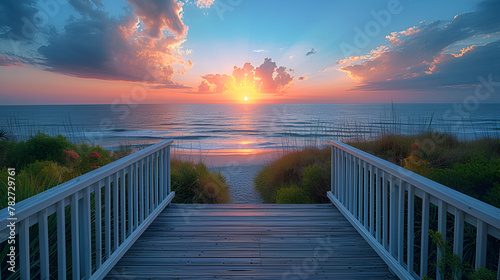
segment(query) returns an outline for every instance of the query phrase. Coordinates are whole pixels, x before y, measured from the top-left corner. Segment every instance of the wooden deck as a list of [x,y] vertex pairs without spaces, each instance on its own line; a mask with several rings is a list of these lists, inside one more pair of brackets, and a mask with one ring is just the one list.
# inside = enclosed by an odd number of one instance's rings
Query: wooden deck
[[332,204],[310,205],[247,205],[195,205],[173,204],[163,211],[108,274],[106,279],[140,279],[144,278],[183,279],[362,279],[397,279],[389,270],[385,263]]

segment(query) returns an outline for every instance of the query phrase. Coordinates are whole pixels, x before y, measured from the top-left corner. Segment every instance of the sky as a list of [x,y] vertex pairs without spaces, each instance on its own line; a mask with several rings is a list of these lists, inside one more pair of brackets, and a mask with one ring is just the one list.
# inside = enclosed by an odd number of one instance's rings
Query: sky
[[407,0],[305,1],[285,0],[122,0],[112,1],[90,0],[1,0],[0,5],[0,104],[9,105],[49,104],[226,103],[441,103],[500,102],[500,0],[471,0],[453,1]]

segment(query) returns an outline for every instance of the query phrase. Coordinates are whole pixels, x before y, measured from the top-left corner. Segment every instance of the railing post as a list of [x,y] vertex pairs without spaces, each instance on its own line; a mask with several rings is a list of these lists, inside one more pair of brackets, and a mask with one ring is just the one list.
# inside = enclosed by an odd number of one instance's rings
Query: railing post
[[28,218],[20,222],[19,240],[20,270],[20,276],[22,280],[26,279],[30,279],[30,255],[29,224],[29,218]]
[[66,240],[65,227],[66,223],[65,214],[65,209],[64,200],[58,201],[57,208],[56,216],[57,224],[57,245],[58,267],[58,279],[66,279]]
[[90,278],[92,269],[91,244],[91,230],[90,207],[90,187],[88,187],[82,191],[83,197],[78,204],[79,220],[78,219],[79,224],[78,228],[79,232],[79,246],[81,266],[81,275],[86,278]]
[[350,153],[346,153],[346,185],[345,183],[346,191],[346,200],[345,204],[348,210],[352,213],[352,194],[353,190],[352,173],[352,161]]
[[101,186],[101,182],[97,182],[95,190],[95,227],[96,249],[96,269],[97,269],[101,266],[102,262],[102,203]]
[[368,225],[369,215],[368,211],[369,203],[368,186],[369,188],[368,176],[369,174],[367,169],[367,165],[365,161],[363,161],[363,172],[364,178],[363,182],[364,190],[364,209],[363,219],[364,227],[368,229]]
[[399,190],[398,213],[398,241],[397,239],[398,262],[403,265],[404,259],[404,230],[405,198],[405,183],[400,179],[398,179]]
[[162,149],[160,153],[159,164],[159,199],[161,203],[165,197],[165,177],[166,173],[164,168],[165,158],[165,149]]
[[[390,252],[392,256],[396,258],[397,254],[398,242],[398,236],[400,233],[397,229],[403,226],[401,225],[398,226],[398,222],[399,204],[398,188],[395,184],[393,175],[389,175],[389,181],[390,201],[389,228],[390,226],[389,233],[389,240]],[[401,186],[398,187],[401,189]]]
[[169,145],[167,148],[167,182],[167,194],[170,194],[171,190],[171,158],[170,154],[171,154],[170,150],[171,150]]
[[134,192],[133,188],[134,180],[134,164],[129,165],[128,182],[128,236],[132,235],[133,230],[134,212],[134,207],[135,196],[133,196]]
[[149,169],[150,171],[149,165],[150,167],[150,159],[148,156],[145,161],[144,174],[145,179],[144,190],[144,195],[145,199],[144,206],[144,218],[145,220],[148,215],[149,217],[150,209],[150,188],[151,190],[150,182]]
[[[443,242],[446,242],[446,226],[447,210],[447,206],[445,202],[441,200],[439,200],[438,205],[438,231],[442,236]],[[439,265],[437,265],[436,269],[437,273],[436,274],[436,279],[438,280],[442,280],[441,275],[439,272]],[[438,247],[438,258],[442,259],[443,258],[445,257],[445,252],[442,252]]]
[[415,240],[414,233],[414,213],[415,206],[414,202],[415,202],[414,196],[415,192],[415,187],[409,184],[408,191],[408,220],[407,243],[407,269],[411,276],[414,272],[414,238]]
[[72,265],[73,279],[81,279],[80,264],[80,246],[79,225],[79,221],[80,217],[78,203],[79,205],[78,191],[71,196],[71,232],[72,248],[71,246],[72,254]]
[[488,226],[484,221],[478,220],[477,223],[477,231],[476,252],[475,269],[477,270],[482,267],[486,267],[487,234]]
[[359,190],[358,171],[359,171],[357,163],[357,159],[356,157],[352,157],[352,166],[353,164],[352,173],[352,187],[351,185],[352,191],[352,207],[351,205],[352,210],[351,211],[355,217],[359,219],[358,214],[357,207],[358,209],[358,198]]
[[138,166],[139,164],[139,189],[138,187],[139,193],[138,197],[139,199],[138,204],[138,208],[137,212],[139,213],[139,217],[137,225],[141,224],[144,218],[144,160],[140,160]]
[[363,201],[367,199],[363,197],[363,171],[362,160],[358,158],[357,158],[358,176],[358,219],[360,222],[363,221]]
[[48,232],[47,209],[43,209],[38,215],[39,236],[40,256],[40,275],[41,279],[50,279],[49,262],[49,255]]
[[376,188],[375,192],[376,196],[376,229],[375,231],[376,235],[376,239],[378,243],[381,243],[381,235],[382,227],[381,223],[382,213],[382,208],[381,193],[382,191],[381,180],[378,168],[376,168],[375,174],[376,178],[375,183],[376,181]]
[[126,236],[126,189],[125,178],[126,168],[125,168],[121,170],[120,188],[119,186],[120,192],[120,203],[121,229],[121,243],[125,242]]
[[388,181],[387,174],[384,170],[384,172],[382,172],[382,201],[383,205],[382,209],[382,221],[383,219],[382,225],[383,229],[382,231],[383,235],[382,237],[383,243],[384,249],[385,247],[388,251],[388,242],[389,238],[388,231],[388,221],[389,217],[388,208]]
[[420,273],[420,278],[427,274],[428,258],[428,251],[429,229],[429,225],[430,197],[428,193],[424,193],[422,201],[422,215],[421,246],[421,250]]
[[375,225],[374,227],[375,219],[375,203],[374,178],[375,180],[374,169],[373,167],[370,163],[369,168],[369,176],[370,204],[370,212],[369,210],[370,218],[370,232],[373,237],[375,234]]
[[110,184],[111,184],[109,175],[107,176],[105,180],[105,203],[104,201],[105,212],[105,256],[107,260],[110,257],[111,253],[111,199],[111,188]]
[[113,213],[112,217],[113,223],[113,250],[111,251],[116,251],[119,245],[119,226],[118,228],[119,222],[119,214],[118,209],[119,203],[118,198],[119,198],[118,194],[119,190],[119,175],[117,171],[114,175],[113,184]]
[[340,200],[340,195],[341,177],[341,169],[340,153],[340,149],[336,148],[335,149],[336,162],[335,171],[336,177],[335,190],[336,194],[335,192],[336,198]]
[[336,163],[335,162],[335,147],[333,146],[331,146],[331,187],[330,189],[333,194],[336,195],[336,194],[334,190],[335,188],[334,184],[335,180],[335,175],[334,171]]

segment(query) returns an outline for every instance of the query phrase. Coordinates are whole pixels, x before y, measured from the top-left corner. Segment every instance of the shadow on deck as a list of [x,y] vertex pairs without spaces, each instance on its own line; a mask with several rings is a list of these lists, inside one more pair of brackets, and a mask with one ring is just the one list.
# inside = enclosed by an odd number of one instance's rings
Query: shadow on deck
[[398,279],[389,270],[387,265],[335,207],[330,204],[300,205],[282,205],[250,204],[206,205],[172,204],[162,212],[108,274],[106,279],[137,279],[146,278],[189,279],[226,278],[237,279]]

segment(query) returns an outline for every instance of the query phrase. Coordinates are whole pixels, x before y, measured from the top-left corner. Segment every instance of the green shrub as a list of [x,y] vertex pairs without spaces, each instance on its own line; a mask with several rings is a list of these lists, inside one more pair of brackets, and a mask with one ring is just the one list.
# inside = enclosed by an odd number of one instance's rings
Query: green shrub
[[[315,198],[314,200],[319,203],[323,203],[330,202],[326,194],[330,189],[330,167],[322,167],[317,164],[313,164],[305,168],[302,175],[302,186],[306,189],[311,191],[311,195]],[[332,162],[328,161],[328,165]]]
[[[327,170],[330,169],[330,148],[321,149],[313,148],[309,148],[302,150],[289,153],[269,164],[260,171],[254,180],[255,185],[265,203],[276,203],[277,191],[283,187],[296,185],[299,186],[303,185],[303,180],[304,170],[309,166],[316,165]],[[319,184],[312,187],[310,191],[314,194],[323,192],[324,184]],[[318,195],[318,203],[326,199]],[[326,183],[328,185],[330,174],[328,170],[327,175]],[[316,194],[310,197],[316,198]],[[327,188],[325,188],[325,196]],[[310,182],[311,185],[315,183]]]
[[500,183],[496,182],[493,187],[489,189],[484,197],[484,201],[498,208],[500,208]]
[[[111,155],[110,151],[103,148],[99,146],[91,146],[85,143],[77,145],[75,151],[78,153],[79,157],[76,163],[76,167],[81,174],[84,174],[98,168],[103,166],[112,162]],[[65,158],[66,164],[71,164],[69,159]]]
[[68,141],[65,136],[60,135],[53,137],[43,133],[39,133],[34,136],[30,137],[30,139],[26,141],[26,145],[28,149],[29,157],[34,158],[29,162],[33,162],[37,160],[54,161],[62,164],[64,163],[63,152],[64,149],[72,149],[76,146]]
[[314,202],[310,195],[310,191],[304,188],[301,188],[297,186],[293,186],[289,187],[281,188],[277,190],[276,203],[281,204],[305,204],[314,203]]
[[452,168],[434,169],[429,176],[431,179],[444,185],[452,188],[471,196],[481,199],[496,185],[500,183],[500,158],[488,158],[483,154],[476,154],[463,163],[460,162],[453,164]]
[[186,161],[173,160],[171,162],[171,180],[172,190],[176,192],[173,202],[176,203],[228,203],[230,199],[228,191],[229,187],[226,182],[221,173],[216,174],[208,170],[204,164],[200,163],[196,164]]
[[5,166],[12,167],[18,169],[22,169],[29,164],[37,161],[54,161],[61,164],[65,163],[63,152],[66,149],[74,149],[75,145],[68,141],[64,136],[60,135],[53,137],[43,133],[39,133],[31,137],[25,142],[5,141],[1,142],[6,150],[4,153],[5,155]]

